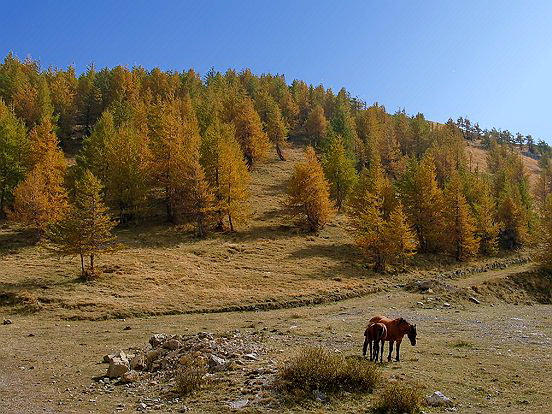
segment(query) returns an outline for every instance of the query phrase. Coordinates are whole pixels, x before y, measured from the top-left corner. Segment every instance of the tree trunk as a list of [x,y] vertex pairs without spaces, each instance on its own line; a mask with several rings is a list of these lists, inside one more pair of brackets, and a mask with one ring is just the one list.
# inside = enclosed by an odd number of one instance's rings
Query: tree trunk
[[276,143],[276,150],[279,157],[281,161],[285,161],[286,160],[280,145],[279,143]]
[[81,252],[80,256],[81,262],[81,273],[82,277],[85,277],[85,267],[84,260],[84,256]]
[[93,276],[94,272],[94,254],[90,254],[90,270]]
[[230,213],[231,212],[228,212],[228,216],[230,229],[231,232],[234,232],[233,222],[232,221],[232,217]]

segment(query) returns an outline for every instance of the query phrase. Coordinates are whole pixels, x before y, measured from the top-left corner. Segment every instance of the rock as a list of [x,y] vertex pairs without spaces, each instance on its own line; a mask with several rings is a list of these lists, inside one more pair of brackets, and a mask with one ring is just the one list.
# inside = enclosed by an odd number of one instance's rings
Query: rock
[[208,332],[201,332],[198,334],[198,338],[202,339],[206,339],[213,340],[214,338],[213,334]]
[[440,391],[436,391],[431,395],[426,397],[426,401],[429,406],[433,406],[434,407],[439,406],[452,405],[452,401],[442,393]]
[[224,369],[226,365],[226,360],[215,355],[211,355],[209,358],[208,363],[210,370],[214,371],[218,371]]
[[8,325],[13,323],[12,320],[8,319],[4,319],[3,321],[3,325]]
[[123,330],[128,331],[126,330],[131,330],[132,328],[130,326],[126,326]]
[[143,370],[146,366],[143,354],[139,354],[134,357],[130,362],[130,366],[132,370]]
[[318,390],[313,390],[313,395],[315,399],[316,400],[320,402],[325,403],[328,401],[327,395],[323,392]]
[[137,407],[137,411],[143,411],[147,409],[147,405],[144,403],[139,403]]
[[249,401],[246,397],[245,399],[241,399],[233,401],[229,403],[229,407],[232,409],[241,409],[245,407],[249,402]]
[[470,301],[476,304],[480,304],[480,302],[477,298],[473,297],[469,297],[469,301]]
[[167,349],[174,350],[180,348],[181,344],[179,341],[173,338],[174,339],[170,339],[163,343],[163,347]]
[[163,343],[167,338],[165,334],[155,334],[150,338],[149,342],[151,346],[155,348],[156,347]]
[[417,305],[422,306],[424,305],[424,303],[420,301],[419,302],[418,300]]
[[107,371],[107,376],[110,378],[114,378],[121,377],[125,372],[129,371],[129,362],[126,356],[123,352],[119,352],[118,355],[113,356],[109,362],[110,364]]
[[445,307],[451,307],[451,304],[447,302],[444,302],[443,305]]
[[136,381],[139,379],[139,375],[137,371],[131,370],[130,371],[124,372],[121,376],[121,382],[126,383],[131,383]]
[[248,353],[250,354],[245,354],[243,357],[244,359],[249,360],[256,361],[258,359],[256,354],[254,353]]

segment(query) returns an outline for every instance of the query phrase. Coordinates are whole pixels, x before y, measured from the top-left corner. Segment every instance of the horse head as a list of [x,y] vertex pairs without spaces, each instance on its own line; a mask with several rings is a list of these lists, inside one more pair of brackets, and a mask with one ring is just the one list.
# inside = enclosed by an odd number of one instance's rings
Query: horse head
[[416,328],[416,324],[412,325],[410,325],[410,329],[408,330],[407,335],[410,341],[412,346],[415,346],[416,344],[416,339],[417,333]]

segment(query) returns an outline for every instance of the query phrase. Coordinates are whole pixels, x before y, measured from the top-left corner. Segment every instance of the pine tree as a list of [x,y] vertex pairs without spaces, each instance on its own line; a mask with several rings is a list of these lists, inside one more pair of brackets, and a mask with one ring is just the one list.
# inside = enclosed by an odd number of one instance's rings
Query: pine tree
[[337,136],[332,138],[325,152],[323,160],[323,166],[325,174],[330,183],[330,193],[332,198],[336,203],[338,210],[341,210],[344,204],[355,185],[357,177],[354,165],[354,161],[347,157],[341,137]]
[[326,136],[328,127],[328,123],[324,113],[324,109],[319,105],[315,105],[309,113],[304,126],[306,135],[309,140],[311,146],[316,147],[320,145]]
[[404,266],[408,257],[415,255],[417,246],[418,245],[416,235],[409,223],[401,203],[399,202],[393,209],[390,214],[386,228],[386,232],[384,238],[387,244],[389,244],[391,248],[391,254],[394,262],[400,263]]
[[29,149],[25,126],[13,113],[4,103],[0,98],[0,218],[4,217],[6,205],[10,205],[13,200],[13,192],[15,187],[24,179],[25,169],[25,161],[28,157],[27,153]]
[[244,222],[247,215],[247,210],[244,205],[249,197],[248,186],[250,176],[238,142],[235,137],[234,126],[216,121],[207,129],[202,146],[202,160],[207,178],[214,192],[217,214],[218,228],[223,229],[225,219],[227,219],[230,230],[234,232],[236,224]]
[[[54,245],[55,250],[61,255],[80,255],[82,276],[90,278],[95,276],[95,257],[99,254],[113,251],[115,238],[111,233],[116,224],[110,218],[102,199],[102,187],[100,182],[90,171],[86,170],[81,179],[75,183],[75,200],[61,221],[52,225],[48,230],[47,234],[48,238]],[[84,265],[86,256],[89,260],[88,266]]]
[[334,209],[330,197],[329,184],[324,175],[322,167],[313,148],[309,146],[306,151],[306,161],[297,165],[296,164],[294,172],[288,184],[288,192],[287,205],[293,215],[301,215],[305,217],[308,231],[317,231],[323,228],[331,219],[334,214]]
[[540,235],[541,234],[537,259],[541,267],[542,268],[548,271],[552,271],[552,195],[549,195],[543,205],[542,212],[543,213],[541,222],[542,224]]
[[476,230],[476,226],[470,212],[470,208],[462,190],[462,184],[459,175],[455,172],[450,179],[445,190],[444,197],[444,203],[445,235],[445,245],[450,253],[459,261],[463,261],[475,255],[479,249],[479,239],[475,236]]

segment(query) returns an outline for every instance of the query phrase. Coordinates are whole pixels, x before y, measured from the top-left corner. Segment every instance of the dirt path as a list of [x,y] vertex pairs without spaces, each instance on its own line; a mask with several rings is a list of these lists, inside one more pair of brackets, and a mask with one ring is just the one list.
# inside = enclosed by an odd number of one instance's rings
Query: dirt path
[[461,287],[465,288],[482,284],[488,281],[492,281],[506,278],[510,276],[532,270],[534,267],[534,263],[523,263],[525,264],[512,265],[504,269],[493,270],[485,272],[477,273],[472,274],[464,278],[450,280],[452,284],[457,287]]

